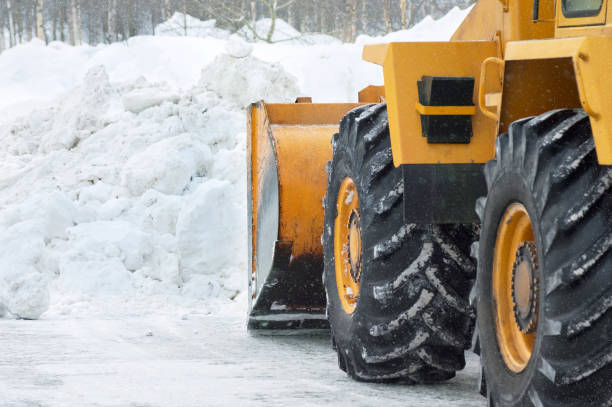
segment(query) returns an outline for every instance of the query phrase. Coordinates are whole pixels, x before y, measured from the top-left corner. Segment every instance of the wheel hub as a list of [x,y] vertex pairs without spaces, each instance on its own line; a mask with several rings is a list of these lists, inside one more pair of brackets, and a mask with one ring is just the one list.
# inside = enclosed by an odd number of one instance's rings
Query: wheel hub
[[360,217],[357,211],[355,209],[351,214],[348,237],[349,245],[349,259],[351,270],[349,271],[354,282],[359,283],[361,276],[361,226]]
[[523,334],[534,333],[537,322],[538,268],[535,242],[525,242],[517,248],[516,257],[512,272],[512,292],[513,306],[515,322]]
[[343,181],[339,189],[336,202],[337,214],[334,224],[334,262],[338,294],[342,307],[347,314],[351,314],[355,311],[359,295],[362,270],[362,261],[361,222],[359,212],[359,199],[356,185],[351,178],[347,177]]
[[520,373],[526,368],[531,358],[534,348],[537,328],[538,266],[534,232],[529,214],[525,206],[519,203],[513,203],[508,206],[498,226],[493,263],[492,289],[497,337],[500,352],[508,368],[515,373]]

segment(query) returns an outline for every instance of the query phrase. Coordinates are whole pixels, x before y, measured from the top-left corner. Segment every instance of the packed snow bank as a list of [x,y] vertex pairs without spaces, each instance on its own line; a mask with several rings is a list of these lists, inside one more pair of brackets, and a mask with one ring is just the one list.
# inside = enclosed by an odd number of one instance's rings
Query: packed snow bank
[[[358,90],[371,83],[382,83],[381,68],[361,61],[361,45],[322,44],[310,46],[289,41],[279,44],[247,44],[233,36],[227,42],[214,38],[164,37],[137,37],[123,45],[70,47],[56,42],[47,46],[36,40],[0,54],[0,108],[4,114],[0,117],[0,314],[23,318],[104,316],[163,313],[187,317],[192,313],[216,312],[231,299],[243,307],[246,263],[245,104],[264,98],[272,102],[291,101],[300,94],[313,96],[316,101],[355,101]],[[427,22],[430,32],[457,23],[464,12],[454,11],[450,18]]]
[[230,32],[216,27],[216,20],[212,19],[212,20],[203,21],[192,16],[177,12],[170,18],[170,19],[156,26],[154,31],[156,35],[163,36],[181,36],[204,37],[211,37],[221,39],[226,39],[230,36]]

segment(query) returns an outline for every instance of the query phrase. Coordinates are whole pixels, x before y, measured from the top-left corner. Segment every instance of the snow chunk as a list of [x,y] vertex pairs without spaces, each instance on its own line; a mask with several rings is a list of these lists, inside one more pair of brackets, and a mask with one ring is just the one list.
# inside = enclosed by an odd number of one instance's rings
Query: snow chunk
[[[12,205],[3,211],[0,211],[0,241],[2,234],[2,227],[9,228],[14,225],[24,222],[29,222],[33,229],[43,239],[49,240],[53,238],[62,238],[66,237],[66,229],[72,226],[74,221],[78,215],[78,211],[73,201],[69,200],[63,193],[55,191],[48,194],[42,193],[36,193],[24,201],[17,205]],[[10,237],[10,230],[6,234],[7,239],[14,241],[15,236]],[[4,250],[8,245],[0,245],[0,257]],[[25,232],[21,231],[20,236]],[[11,254],[7,250],[6,254]]]
[[15,317],[29,319],[38,319],[49,307],[49,296],[46,279],[37,267],[43,262],[45,242],[45,222],[41,219],[30,219],[15,224],[5,229],[0,228],[0,304],[0,308],[4,309]]
[[352,202],[354,198],[354,190],[349,190],[345,199],[345,205],[350,205]]
[[253,45],[246,42],[238,36],[232,36],[227,42],[225,47],[226,53],[235,58],[245,58],[252,54],[253,49]]
[[54,192],[49,194],[37,193],[19,204],[11,205],[0,213],[0,307],[7,313],[19,318],[38,319],[49,307],[48,281],[53,275],[57,268],[47,246],[56,239],[64,239],[67,235],[66,230],[73,225],[79,214],[74,204],[60,192]]
[[277,64],[266,63],[251,56],[238,59],[224,53],[218,56],[215,61],[203,70],[200,85],[205,88],[213,91],[227,101],[241,108],[262,99],[279,103],[292,103],[300,93],[297,83],[297,79]]
[[15,277],[7,284],[0,284],[0,315],[5,307],[9,312],[16,317],[24,319],[38,319],[48,310],[49,304],[49,294],[46,283],[40,273],[32,265],[21,265],[11,271]]
[[171,93],[169,93],[157,88],[148,88],[144,89],[137,89],[123,96],[122,101],[126,110],[135,113],[139,113],[149,108],[160,105],[164,102],[177,103],[179,99],[178,95]]
[[204,174],[211,159],[211,153],[209,147],[196,141],[189,133],[162,140],[150,146],[145,150],[129,159],[121,172],[121,185],[129,190],[132,196],[139,196],[149,189],[154,189],[165,194],[181,194],[193,177]]
[[217,274],[230,267],[246,267],[246,262],[243,249],[246,236],[246,218],[241,214],[246,213],[243,195],[228,182],[213,179],[200,185],[184,206],[179,216],[177,224],[177,242],[181,271],[186,282],[194,275],[208,275]]
[[146,260],[152,255],[153,247],[150,237],[129,223],[122,221],[101,221],[81,224],[68,230],[69,239],[73,241],[73,249],[67,253],[66,258],[78,258],[83,259],[100,257],[105,258],[115,258],[120,259],[127,270],[134,271],[143,267]]
[[111,85],[106,71],[103,66],[95,66],[86,73],[81,86],[72,92],[56,107],[51,110],[52,116],[46,119],[47,123],[40,123],[44,126],[50,126],[42,138],[40,148],[44,153],[62,149],[72,149],[81,141],[86,139],[98,129],[103,126],[109,121],[109,117],[116,108],[116,91]]

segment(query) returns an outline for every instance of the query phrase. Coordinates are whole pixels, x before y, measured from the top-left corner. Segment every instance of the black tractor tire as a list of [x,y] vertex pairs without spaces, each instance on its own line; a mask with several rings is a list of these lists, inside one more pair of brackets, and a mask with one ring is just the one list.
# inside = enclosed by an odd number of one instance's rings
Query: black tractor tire
[[[325,228],[322,238],[325,268],[323,277],[327,296],[327,314],[340,368],[357,381],[423,383],[440,382],[451,378],[465,366],[464,351],[470,345],[475,315],[467,299],[476,274],[475,264],[469,255],[470,245],[476,239],[473,227],[458,225],[425,225],[403,224],[404,193],[401,170],[393,166],[386,105],[378,104],[358,108],[348,113],[342,121],[339,134],[333,136],[333,159],[328,164],[328,185],[325,200]],[[352,177],[358,192],[361,218],[362,260],[361,287],[355,310],[352,314],[345,312],[340,301],[336,279],[334,252],[334,225],[337,214],[336,202],[340,186],[345,177]],[[415,205],[428,205],[415,197]]]
[[[558,110],[512,123],[507,134],[500,135],[497,140],[496,158],[485,166],[489,197],[479,200],[476,206],[482,221],[476,295],[480,349],[489,406],[612,406],[612,260],[612,169],[598,164],[589,118],[582,110]],[[523,203],[530,217],[535,238],[539,266],[538,315],[534,347],[526,368],[518,373],[510,372],[499,349],[491,283],[492,279],[494,254],[499,224],[506,209],[515,202]]]

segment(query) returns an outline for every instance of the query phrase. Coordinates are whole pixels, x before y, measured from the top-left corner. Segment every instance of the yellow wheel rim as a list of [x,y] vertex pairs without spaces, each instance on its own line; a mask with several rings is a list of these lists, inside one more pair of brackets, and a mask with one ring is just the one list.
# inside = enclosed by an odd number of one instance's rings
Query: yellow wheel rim
[[[526,209],[522,204],[514,203],[508,207],[499,225],[494,256],[492,282],[492,288],[493,298],[496,310],[496,330],[500,351],[508,368],[515,373],[520,373],[527,367],[533,351],[536,334],[535,329],[526,334],[520,327],[516,315],[517,309],[528,309],[532,306],[524,302],[530,299],[528,292],[538,283],[533,277],[525,278],[525,265],[519,262],[519,254],[522,247],[529,245],[535,248],[534,235],[531,221]],[[535,313],[537,318],[537,308],[534,304]]]
[[357,189],[353,179],[346,177],[340,187],[337,198],[337,215],[334,226],[334,248],[335,270],[338,293],[344,311],[348,314],[352,314],[355,310],[359,296],[361,273],[361,256],[362,252],[361,229],[361,222],[359,212],[359,201]]

